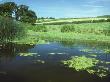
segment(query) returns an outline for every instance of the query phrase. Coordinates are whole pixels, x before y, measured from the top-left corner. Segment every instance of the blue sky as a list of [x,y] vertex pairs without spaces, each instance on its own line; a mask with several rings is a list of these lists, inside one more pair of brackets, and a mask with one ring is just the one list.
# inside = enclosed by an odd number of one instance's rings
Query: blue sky
[[54,17],[58,18],[71,17],[92,17],[102,15],[106,15],[110,14],[110,0],[0,0],[2,2],[9,1],[13,1],[17,3],[18,4],[24,4],[29,6],[30,8],[31,9],[35,11],[38,17]]

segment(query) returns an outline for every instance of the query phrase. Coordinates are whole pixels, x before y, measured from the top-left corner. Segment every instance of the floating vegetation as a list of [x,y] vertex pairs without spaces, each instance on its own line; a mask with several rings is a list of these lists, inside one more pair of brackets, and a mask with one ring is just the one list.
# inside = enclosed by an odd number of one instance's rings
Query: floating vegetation
[[50,55],[63,55],[68,54],[63,52],[61,53],[62,52],[58,53],[47,53]]
[[76,71],[80,71],[85,70],[89,73],[91,74],[95,74],[99,76],[99,77],[103,77],[108,75],[109,71],[109,68],[105,66],[102,65],[102,64],[107,62],[102,61],[104,62],[101,62],[98,60],[94,58],[88,58],[84,56],[78,57],[79,56],[74,56],[76,57],[72,57],[70,60],[64,61],[63,60],[63,64],[68,65],[69,68],[72,68],[76,70]]
[[97,60],[93,58],[88,58],[84,56],[80,57],[72,57],[72,59],[71,60],[63,61],[63,63],[68,65],[69,67],[74,68],[78,71],[80,70],[84,70],[94,66],[94,65],[98,63],[98,60]]
[[34,64],[39,63],[44,64],[46,62],[43,60],[33,60],[33,63],[36,63]]
[[56,53],[60,55],[66,54],[67,53]]
[[110,62],[106,62],[106,64],[110,64]]
[[92,52],[92,49],[82,49],[79,51],[84,52]]
[[57,53],[47,53],[50,55],[55,55]]
[[89,56],[93,57],[97,57],[97,55],[95,54],[89,54]]
[[90,49],[86,48],[88,49],[82,49],[78,51],[89,53],[91,54],[92,53],[97,53],[95,54],[100,53],[106,53],[102,50],[94,49]]
[[19,56],[30,56],[37,55],[37,53],[19,53]]
[[110,49],[104,49],[104,53],[110,53]]

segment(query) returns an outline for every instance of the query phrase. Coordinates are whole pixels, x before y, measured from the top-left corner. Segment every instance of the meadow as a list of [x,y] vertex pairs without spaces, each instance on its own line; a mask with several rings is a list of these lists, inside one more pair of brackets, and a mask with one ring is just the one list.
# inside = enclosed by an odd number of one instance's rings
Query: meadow
[[[7,25],[10,26],[6,28],[14,29],[17,33],[18,30],[18,33],[20,32],[20,34],[17,34],[16,34],[12,40],[8,40],[11,42],[13,42],[19,44],[36,44],[39,38],[40,39],[46,39],[60,41],[67,41],[65,40],[72,41],[76,40],[79,41],[83,41],[94,42],[98,43],[96,42],[101,42],[110,43],[110,22],[105,22],[89,23],[85,23],[75,24],[73,23],[69,24],[71,23],[55,25],[54,23],[54,25],[40,24],[33,25],[26,23],[18,22],[14,23],[13,21],[13,25],[11,22],[12,25],[9,24],[11,23],[7,21]],[[79,18],[80,19],[57,19],[56,21],[58,22],[64,20],[66,21],[71,20],[69,21],[73,20],[77,21],[82,20],[80,21],[90,20],[90,18],[86,19],[88,18],[83,19]],[[12,36],[13,34],[14,33],[10,34],[10,36],[4,37],[4,40],[6,40]],[[102,18],[96,18],[93,20],[102,20]],[[12,28],[10,27],[13,26],[16,25],[16,27]],[[3,28],[3,24],[1,24],[2,29]],[[7,29],[5,33],[8,33],[6,32],[10,30],[8,30]],[[50,19],[51,21],[56,19]],[[23,31],[21,33],[19,30]],[[45,23],[47,21],[46,19]],[[18,29],[19,26],[20,29]],[[1,37],[3,36],[2,34]]]
[[51,25],[59,25],[66,24],[70,24],[75,23],[73,24],[87,23],[92,23],[105,22],[110,22],[110,18],[106,18],[102,17],[100,18],[94,17],[90,18],[92,17],[88,18],[90,17],[86,18],[64,18],[50,19],[45,18],[43,19],[38,19],[36,22],[36,24],[40,24]]
[[[47,39],[53,39],[58,41],[61,40],[73,40],[88,41],[101,42],[105,42],[110,43],[110,23],[108,22],[101,22],[99,23],[91,23],[75,24],[71,24],[55,25],[42,25],[44,26],[46,31],[39,32],[37,31],[37,33],[40,38]],[[36,31],[33,29],[31,28],[31,30]],[[37,27],[35,28],[37,29]]]

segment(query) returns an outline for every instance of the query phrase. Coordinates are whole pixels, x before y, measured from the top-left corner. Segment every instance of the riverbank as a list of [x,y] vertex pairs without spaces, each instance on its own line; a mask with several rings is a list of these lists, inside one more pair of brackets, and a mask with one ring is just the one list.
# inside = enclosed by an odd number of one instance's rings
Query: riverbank
[[62,40],[63,41],[67,40],[68,41],[74,40],[83,41],[87,41],[100,42],[110,43],[110,36],[100,35],[91,34],[87,34],[73,33],[66,33],[52,32],[39,32],[38,34],[40,38],[45,39],[55,40],[58,41]]
[[[110,28],[110,23],[106,22],[108,23],[92,23],[78,24],[74,24],[70,25],[72,24],[67,25],[69,24],[65,25],[67,24],[63,25],[45,25],[39,26],[41,25],[33,26],[32,27],[27,25],[26,24],[28,31],[27,29],[27,34],[24,38],[20,39],[17,39],[12,42],[14,42],[18,44],[35,44],[40,40],[38,39],[43,40],[48,40],[63,41],[80,41],[99,43],[97,42],[104,43],[110,43],[110,31],[109,26]],[[44,28],[45,26],[45,30],[44,32]],[[38,28],[40,28],[40,32],[39,30]]]

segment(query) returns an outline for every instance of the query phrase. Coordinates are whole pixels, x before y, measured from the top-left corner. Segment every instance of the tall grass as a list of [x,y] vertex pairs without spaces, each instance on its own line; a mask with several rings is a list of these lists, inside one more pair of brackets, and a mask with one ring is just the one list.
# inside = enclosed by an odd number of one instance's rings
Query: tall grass
[[74,25],[63,25],[61,28],[61,32],[74,32],[75,30]]
[[39,36],[40,37],[44,39],[55,40],[59,41],[74,40],[86,41],[101,42],[105,42],[110,43],[110,23],[106,22],[108,23],[93,23],[77,24],[73,24],[57,25],[53,26],[55,25],[46,25],[47,28],[48,26],[48,31],[46,32],[37,32]]
[[24,34],[25,36],[25,32],[26,32],[24,27],[23,26],[19,24],[15,21],[10,18],[5,18],[0,16],[0,43],[5,42],[9,42],[16,38],[20,38],[22,35],[22,38]]
[[70,24],[62,26],[61,27],[61,32],[68,32],[81,33],[83,34],[88,33],[99,35],[103,35],[102,34],[109,36],[110,34],[110,23],[86,23],[84,24],[74,24],[68,25]]
[[26,23],[22,23],[20,24],[24,26],[29,30],[31,30],[37,32],[47,32],[47,27],[44,25],[33,25]]

